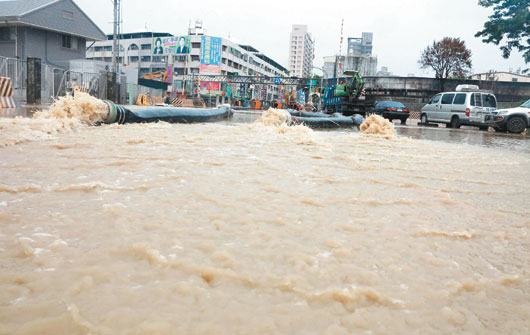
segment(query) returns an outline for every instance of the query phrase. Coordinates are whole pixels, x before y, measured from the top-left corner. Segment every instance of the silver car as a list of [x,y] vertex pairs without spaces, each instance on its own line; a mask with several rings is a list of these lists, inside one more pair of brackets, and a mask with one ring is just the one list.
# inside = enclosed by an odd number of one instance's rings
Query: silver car
[[458,128],[462,125],[476,126],[483,130],[488,130],[488,125],[485,120],[487,115],[491,115],[492,112],[497,109],[497,99],[492,93],[479,91],[477,87],[468,87],[472,85],[464,85],[464,87],[459,86],[455,92],[444,92],[436,95],[422,108],[420,116],[422,124],[435,123],[445,123],[447,127],[454,128]]
[[495,130],[499,132],[522,133],[526,128],[530,128],[530,99],[518,107],[514,108],[501,109],[496,111],[491,115],[487,117],[487,121]]

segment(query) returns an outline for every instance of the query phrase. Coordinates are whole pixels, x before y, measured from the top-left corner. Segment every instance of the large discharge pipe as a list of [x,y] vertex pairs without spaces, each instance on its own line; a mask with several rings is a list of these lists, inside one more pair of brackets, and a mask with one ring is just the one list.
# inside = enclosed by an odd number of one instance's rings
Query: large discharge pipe
[[296,123],[302,123],[312,128],[331,128],[354,127],[354,126],[359,127],[363,123],[364,119],[361,115],[355,114],[351,116],[345,116],[341,114],[337,113],[331,115],[323,113],[308,112],[304,111],[286,110],[292,115],[292,120]]
[[163,121],[171,123],[183,123],[210,122],[227,119],[233,114],[229,105],[223,105],[215,109],[160,108],[160,107],[155,108],[139,109],[140,110],[125,108],[125,107],[106,100],[105,102],[108,107],[108,114],[104,121],[106,123],[117,123],[121,124],[130,123],[145,123]]

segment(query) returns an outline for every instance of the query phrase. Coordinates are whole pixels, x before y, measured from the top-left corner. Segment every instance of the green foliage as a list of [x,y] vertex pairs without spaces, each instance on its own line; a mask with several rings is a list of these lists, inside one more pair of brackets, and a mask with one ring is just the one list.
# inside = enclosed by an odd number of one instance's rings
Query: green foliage
[[478,4],[486,8],[493,7],[494,13],[489,17],[490,20],[484,24],[484,29],[476,33],[475,37],[483,37],[483,42],[498,45],[505,39],[505,43],[500,47],[504,58],[508,58],[512,50],[516,50],[523,53],[523,57],[526,63],[530,63],[530,0],[480,0]]

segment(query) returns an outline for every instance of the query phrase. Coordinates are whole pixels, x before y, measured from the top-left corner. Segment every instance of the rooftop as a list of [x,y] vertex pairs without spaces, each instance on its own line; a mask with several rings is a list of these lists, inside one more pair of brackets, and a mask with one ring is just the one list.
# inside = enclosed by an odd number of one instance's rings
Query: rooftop
[[[119,34],[119,39],[121,40],[130,39],[143,38],[162,37],[166,37],[173,36],[173,35],[169,33],[157,32],[135,32],[133,33],[127,33]],[[107,40],[112,40],[113,38],[113,34],[107,34]]]
[[28,26],[70,35],[82,37],[88,40],[101,40],[105,39],[105,35],[99,28],[79,7],[73,0],[0,0],[0,26]]

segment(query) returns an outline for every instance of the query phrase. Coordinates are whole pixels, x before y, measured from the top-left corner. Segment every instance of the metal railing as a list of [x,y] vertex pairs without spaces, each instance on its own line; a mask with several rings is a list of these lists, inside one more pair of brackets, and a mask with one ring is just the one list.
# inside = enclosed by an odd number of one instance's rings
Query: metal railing
[[85,92],[102,99],[106,99],[106,87],[102,84],[107,82],[105,81],[102,74],[85,72],[79,72],[67,70],[68,71],[55,71],[55,81],[59,76],[61,77],[57,86],[57,89],[54,93],[54,97],[64,96],[67,93],[72,93],[76,86],[81,90],[79,91]]
[[[60,96],[64,96],[68,93],[72,93],[77,85],[81,90],[101,99],[106,99],[106,93],[107,89],[106,82],[106,73],[75,72],[47,64],[41,63],[41,102],[45,104],[52,102]],[[12,78],[14,96],[19,102],[26,103],[27,69],[27,61],[18,59],[0,56],[0,76]]]
[[13,89],[13,96],[19,101],[26,101],[26,86],[27,70],[26,61],[10,58],[0,56],[0,76],[4,77],[8,77],[12,79]]

